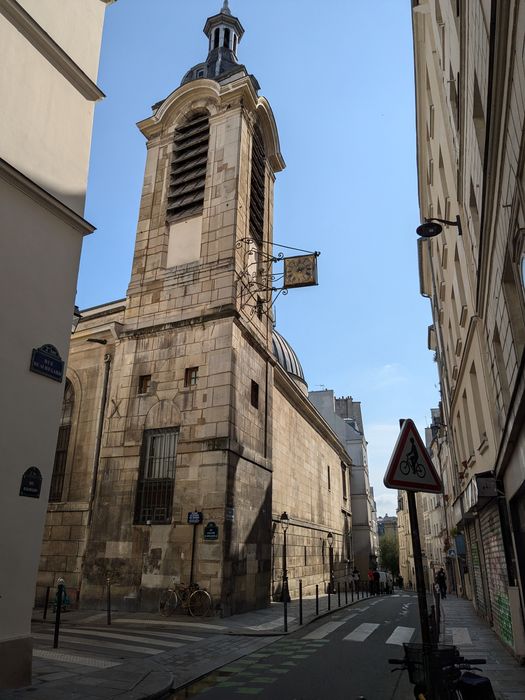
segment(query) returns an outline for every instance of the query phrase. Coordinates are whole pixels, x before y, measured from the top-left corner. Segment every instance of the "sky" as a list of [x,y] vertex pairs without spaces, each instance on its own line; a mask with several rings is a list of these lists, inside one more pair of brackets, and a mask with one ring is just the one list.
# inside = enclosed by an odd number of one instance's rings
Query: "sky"
[[[371,481],[375,493],[378,515],[395,514],[398,492],[384,488],[383,477],[399,431],[399,418],[412,418],[422,435],[439,400],[437,371],[427,344],[427,329],[431,321],[429,301],[420,296],[415,228],[419,223],[415,142],[415,107],[410,4],[405,0],[230,0],[231,13],[239,18],[245,30],[237,57],[256,78],[275,115],[286,169],[277,175],[275,187],[274,243],[322,253],[318,259],[319,286],[291,290],[276,302],[277,329],[291,344],[300,359],[310,390],[333,389],[336,396],[351,396],[361,402]],[[223,0],[120,0],[107,8],[98,83],[107,97],[96,106],[85,217],[98,229],[84,240],[76,302],[82,309],[125,297],[129,280],[146,153],[145,140],[135,123],[151,115],[151,106],[174,91],[189,68],[207,58],[207,40],[202,31],[207,17],[219,12]]]

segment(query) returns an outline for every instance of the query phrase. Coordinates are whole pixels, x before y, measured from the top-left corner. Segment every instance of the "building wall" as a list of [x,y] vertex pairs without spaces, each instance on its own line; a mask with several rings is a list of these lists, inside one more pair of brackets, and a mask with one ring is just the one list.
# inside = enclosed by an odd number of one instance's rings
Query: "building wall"
[[[30,684],[31,674],[31,652],[30,621],[46,505],[52,473],[58,423],[64,384],[29,371],[32,350],[47,344],[54,345],[63,360],[67,359],[82,238],[94,228],[81,218],[84,206],[94,104],[104,95],[95,84],[105,6],[100,0],[76,1],[64,8],[62,3],[1,1],[0,6],[0,41],[3,57],[0,85],[3,109],[0,118],[0,224],[3,232],[0,248],[2,296],[12,301],[3,307],[0,357],[4,373],[1,403],[4,434],[2,449],[7,467],[3,470],[0,503],[0,525],[5,536],[0,543],[1,560],[12,564],[0,572],[0,657],[0,688]],[[29,467],[37,467],[43,476],[39,499],[19,496],[22,476]],[[83,35],[82,47],[69,53],[74,35]]]

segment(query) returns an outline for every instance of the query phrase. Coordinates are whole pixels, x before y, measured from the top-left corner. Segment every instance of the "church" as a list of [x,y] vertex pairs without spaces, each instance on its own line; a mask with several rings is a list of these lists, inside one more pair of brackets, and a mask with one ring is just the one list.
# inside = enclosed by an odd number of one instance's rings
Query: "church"
[[[172,582],[196,582],[211,593],[215,610],[224,616],[261,607],[280,597],[286,568],[291,596],[297,596],[300,580],[306,596],[345,579],[354,564],[350,483],[352,461],[339,438],[309,400],[307,385],[296,353],[274,327],[272,312],[272,267],[275,261],[272,242],[273,190],[276,176],[285,166],[273,113],[257,82],[237,58],[244,29],[225,1],[219,13],[207,19],[203,30],[208,40],[208,58],[188,71],[174,92],[153,107],[151,115],[137,124],[146,141],[147,154],[131,275],[126,298],[85,310],[72,338],[37,586],[37,601],[63,576],[71,599],[85,609],[104,607],[108,579],[114,606],[122,610],[156,610],[161,592]],[[285,258],[284,285],[290,287],[316,283],[315,255]],[[282,560],[285,536],[288,556]]]

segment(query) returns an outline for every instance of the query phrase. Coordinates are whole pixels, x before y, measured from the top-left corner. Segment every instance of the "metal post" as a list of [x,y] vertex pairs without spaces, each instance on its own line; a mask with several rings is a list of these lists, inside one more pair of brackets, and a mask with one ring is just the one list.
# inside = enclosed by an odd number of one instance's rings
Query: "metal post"
[[47,587],[46,592],[44,607],[43,618],[43,620],[46,620],[50,593],[50,587]]
[[302,580],[299,580],[299,624],[302,625],[303,623],[303,608],[302,587]]
[[315,588],[316,608],[316,616],[320,615],[319,614],[319,588],[317,583]]
[[107,586],[107,625],[111,625],[111,580],[109,576],[108,576],[106,580]]
[[197,525],[193,523],[192,549],[191,551],[190,574],[190,580],[189,582],[191,586],[193,583],[194,559],[195,552],[196,536],[196,529]]
[[345,580],[345,604],[348,604],[348,582],[349,581]]
[[328,611],[332,610],[331,609],[331,588],[329,583],[328,588],[328,594],[327,598],[328,602]]
[[341,607],[341,597],[340,582],[338,582],[337,585],[338,606],[339,607]]
[[63,598],[64,588],[64,584],[60,583],[58,586],[56,598],[56,609],[55,622],[54,637],[53,648],[58,648],[58,644],[60,623],[60,618]]
[[287,610],[288,605],[288,601],[284,598],[284,632],[287,633],[288,631],[288,608]]
[[421,637],[423,644],[423,665],[426,685],[428,689],[432,689],[433,685],[433,680],[431,672],[431,637],[430,633],[427,602],[422,559],[415,492],[407,491],[407,495],[411,533],[412,544],[418,601],[421,631]]

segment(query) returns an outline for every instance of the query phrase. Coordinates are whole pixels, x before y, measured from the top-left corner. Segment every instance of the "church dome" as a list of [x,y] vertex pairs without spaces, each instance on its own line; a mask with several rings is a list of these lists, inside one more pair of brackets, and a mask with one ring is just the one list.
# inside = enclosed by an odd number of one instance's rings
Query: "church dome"
[[274,329],[272,335],[272,341],[273,353],[279,364],[291,377],[304,392],[307,387],[302,367],[296,353],[286,339]]

